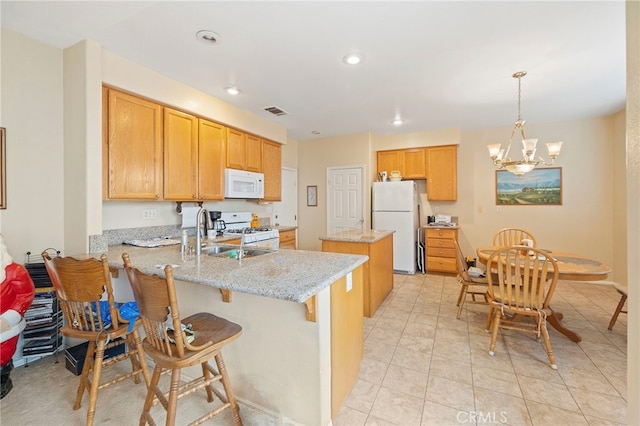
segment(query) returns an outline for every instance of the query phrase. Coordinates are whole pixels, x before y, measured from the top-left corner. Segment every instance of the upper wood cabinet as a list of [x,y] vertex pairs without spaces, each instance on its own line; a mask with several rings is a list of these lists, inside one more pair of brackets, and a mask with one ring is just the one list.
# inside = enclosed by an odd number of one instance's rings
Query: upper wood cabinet
[[263,170],[262,139],[254,135],[246,134],[246,170],[254,172],[262,172]]
[[245,170],[246,166],[246,137],[244,132],[231,128],[227,128],[226,167],[242,170]]
[[457,145],[448,145],[444,146],[435,146],[427,148],[427,199],[433,201],[453,201],[457,200]]
[[163,199],[168,200],[184,201],[201,199],[198,189],[198,117],[165,107],[164,112],[164,184]]
[[163,182],[163,167],[162,107],[152,102],[115,90],[103,86],[103,199],[115,199],[156,200],[162,198]]
[[426,148],[413,148],[411,149],[404,149],[401,153],[401,159],[402,169],[400,169],[403,179],[426,179]]
[[426,165],[426,148],[411,148],[407,149],[380,151],[377,152],[377,168],[378,174],[383,171],[386,171],[388,175],[395,170],[399,171],[404,179],[426,179],[426,173],[425,169]]
[[220,124],[199,118],[198,170],[198,186],[200,198],[206,200],[224,200],[224,174],[226,151],[225,153],[226,128]]
[[282,197],[282,167],[281,144],[274,142],[262,139],[262,160],[264,176],[264,201],[281,201]]
[[377,170],[379,175],[381,171],[386,171],[388,175],[393,170],[401,170],[401,157],[400,150],[392,150],[388,151],[377,151]]

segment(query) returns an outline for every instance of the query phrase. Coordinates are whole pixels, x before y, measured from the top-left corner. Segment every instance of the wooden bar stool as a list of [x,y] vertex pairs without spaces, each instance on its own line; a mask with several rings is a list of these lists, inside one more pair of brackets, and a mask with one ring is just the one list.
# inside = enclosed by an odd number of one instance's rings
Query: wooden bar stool
[[617,283],[614,283],[614,287],[621,296],[621,298],[612,317],[607,330],[612,330],[614,325],[615,324],[620,313],[627,313],[627,311],[623,310],[627,297],[627,287],[621,285]]
[[[175,425],[178,399],[204,388],[207,394],[207,402],[213,402],[215,394],[222,404],[190,424],[194,425],[202,423],[227,409],[231,409],[234,425],[242,425],[239,410],[222,357],[221,350],[226,345],[239,337],[242,332],[242,326],[208,313],[197,313],[181,320],[176,295],[172,267],[168,264],[164,269],[166,278],[145,274],[132,267],[128,253],[123,253],[124,267],[140,311],[140,317],[146,333],[143,343],[146,352],[155,362],[155,366],[140,419],[140,425],[150,424],[155,425],[150,413],[150,408],[159,401],[167,412],[166,425]],[[181,369],[201,364],[203,375],[185,384],[180,383]],[[171,371],[171,381],[169,393],[164,393],[158,386],[161,374],[166,371]],[[222,383],[224,393],[212,385],[218,381]],[[217,371],[208,362],[211,358],[215,358]],[[169,314],[171,319],[167,325]]]
[[[42,255],[46,269],[56,290],[56,295],[65,319],[61,332],[64,336],[87,340],[88,346],[73,409],[78,410],[85,390],[89,392],[89,405],[87,413],[87,425],[92,425],[94,420],[99,390],[133,376],[135,384],[140,383],[140,374],[149,384],[149,371],[138,331],[141,322],[137,321],[130,327],[129,321],[123,319],[115,305],[107,257],[103,254],[100,260],[92,258],[81,260],[71,257],[50,257],[46,250]],[[132,371],[118,376],[108,382],[100,383],[102,368],[128,359],[132,362]],[[123,354],[104,360],[104,350],[125,344],[127,348]],[[108,313],[100,308],[100,302],[106,292],[108,307]]]

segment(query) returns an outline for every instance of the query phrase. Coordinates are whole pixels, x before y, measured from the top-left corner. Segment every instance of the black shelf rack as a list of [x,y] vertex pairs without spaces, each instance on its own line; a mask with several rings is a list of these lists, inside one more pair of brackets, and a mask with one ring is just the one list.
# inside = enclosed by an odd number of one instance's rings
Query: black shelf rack
[[[33,302],[25,314],[26,327],[22,333],[23,343],[22,354],[26,362],[50,355],[54,355],[56,364],[58,360],[57,355],[62,345],[62,336],[60,332],[63,322],[63,316],[56,295],[54,287],[46,270],[41,254],[33,254],[29,250],[26,254],[25,267],[35,285],[35,294]],[[61,252],[54,248],[47,248],[46,251],[52,256],[60,256]]]

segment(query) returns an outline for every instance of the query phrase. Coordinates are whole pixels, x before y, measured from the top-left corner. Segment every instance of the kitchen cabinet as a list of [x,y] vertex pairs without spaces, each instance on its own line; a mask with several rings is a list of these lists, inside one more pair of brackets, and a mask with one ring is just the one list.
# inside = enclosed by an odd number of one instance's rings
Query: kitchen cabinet
[[282,165],[281,144],[263,139],[262,140],[262,159],[264,178],[264,201],[281,201],[282,197]]
[[241,170],[246,170],[246,136],[244,132],[231,128],[227,128],[226,164],[226,167]]
[[397,150],[381,151],[377,151],[377,169],[378,173],[386,170],[388,175],[394,170],[400,171],[403,179],[426,179],[426,149],[422,147],[420,148],[414,148]]
[[386,171],[388,175],[393,170],[401,170],[401,159],[400,150],[392,150],[388,151],[377,151],[377,168],[378,176],[382,171]]
[[163,199],[168,200],[183,201],[187,200],[202,199],[198,190],[198,118],[190,114],[164,107],[164,131],[163,135],[164,143],[164,184]]
[[447,145],[445,146],[436,146],[427,148],[427,198],[431,201],[457,201],[457,145]]
[[262,139],[254,135],[246,134],[246,170],[254,172],[263,172]]
[[458,273],[457,256],[454,241],[457,241],[457,236],[458,230],[456,229],[441,227],[425,227],[427,252],[426,255],[427,272],[435,272]]
[[198,193],[200,199],[209,200],[224,200],[224,179],[226,128],[219,124],[203,119],[199,119],[198,166]]
[[103,86],[103,198],[113,200],[156,200],[162,198],[163,186],[163,150],[162,107],[156,103]]
[[297,249],[296,240],[296,229],[291,229],[293,230],[279,231],[279,248],[284,249]]

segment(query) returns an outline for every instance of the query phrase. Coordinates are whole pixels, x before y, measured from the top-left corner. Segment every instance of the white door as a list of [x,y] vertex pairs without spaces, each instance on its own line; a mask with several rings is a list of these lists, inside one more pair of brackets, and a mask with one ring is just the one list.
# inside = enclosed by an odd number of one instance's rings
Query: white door
[[327,234],[332,234],[343,231],[355,229],[358,230],[364,230],[364,193],[363,184],[364,166],[351,166],[347,167],[328,167],[327,172],[328,183],[327,190]]
[[297,169],[282,167],[282,195],[281,202],[277,202],[273,203],[274,210],[273,213],[275,226],[297,226],[297,195]]

